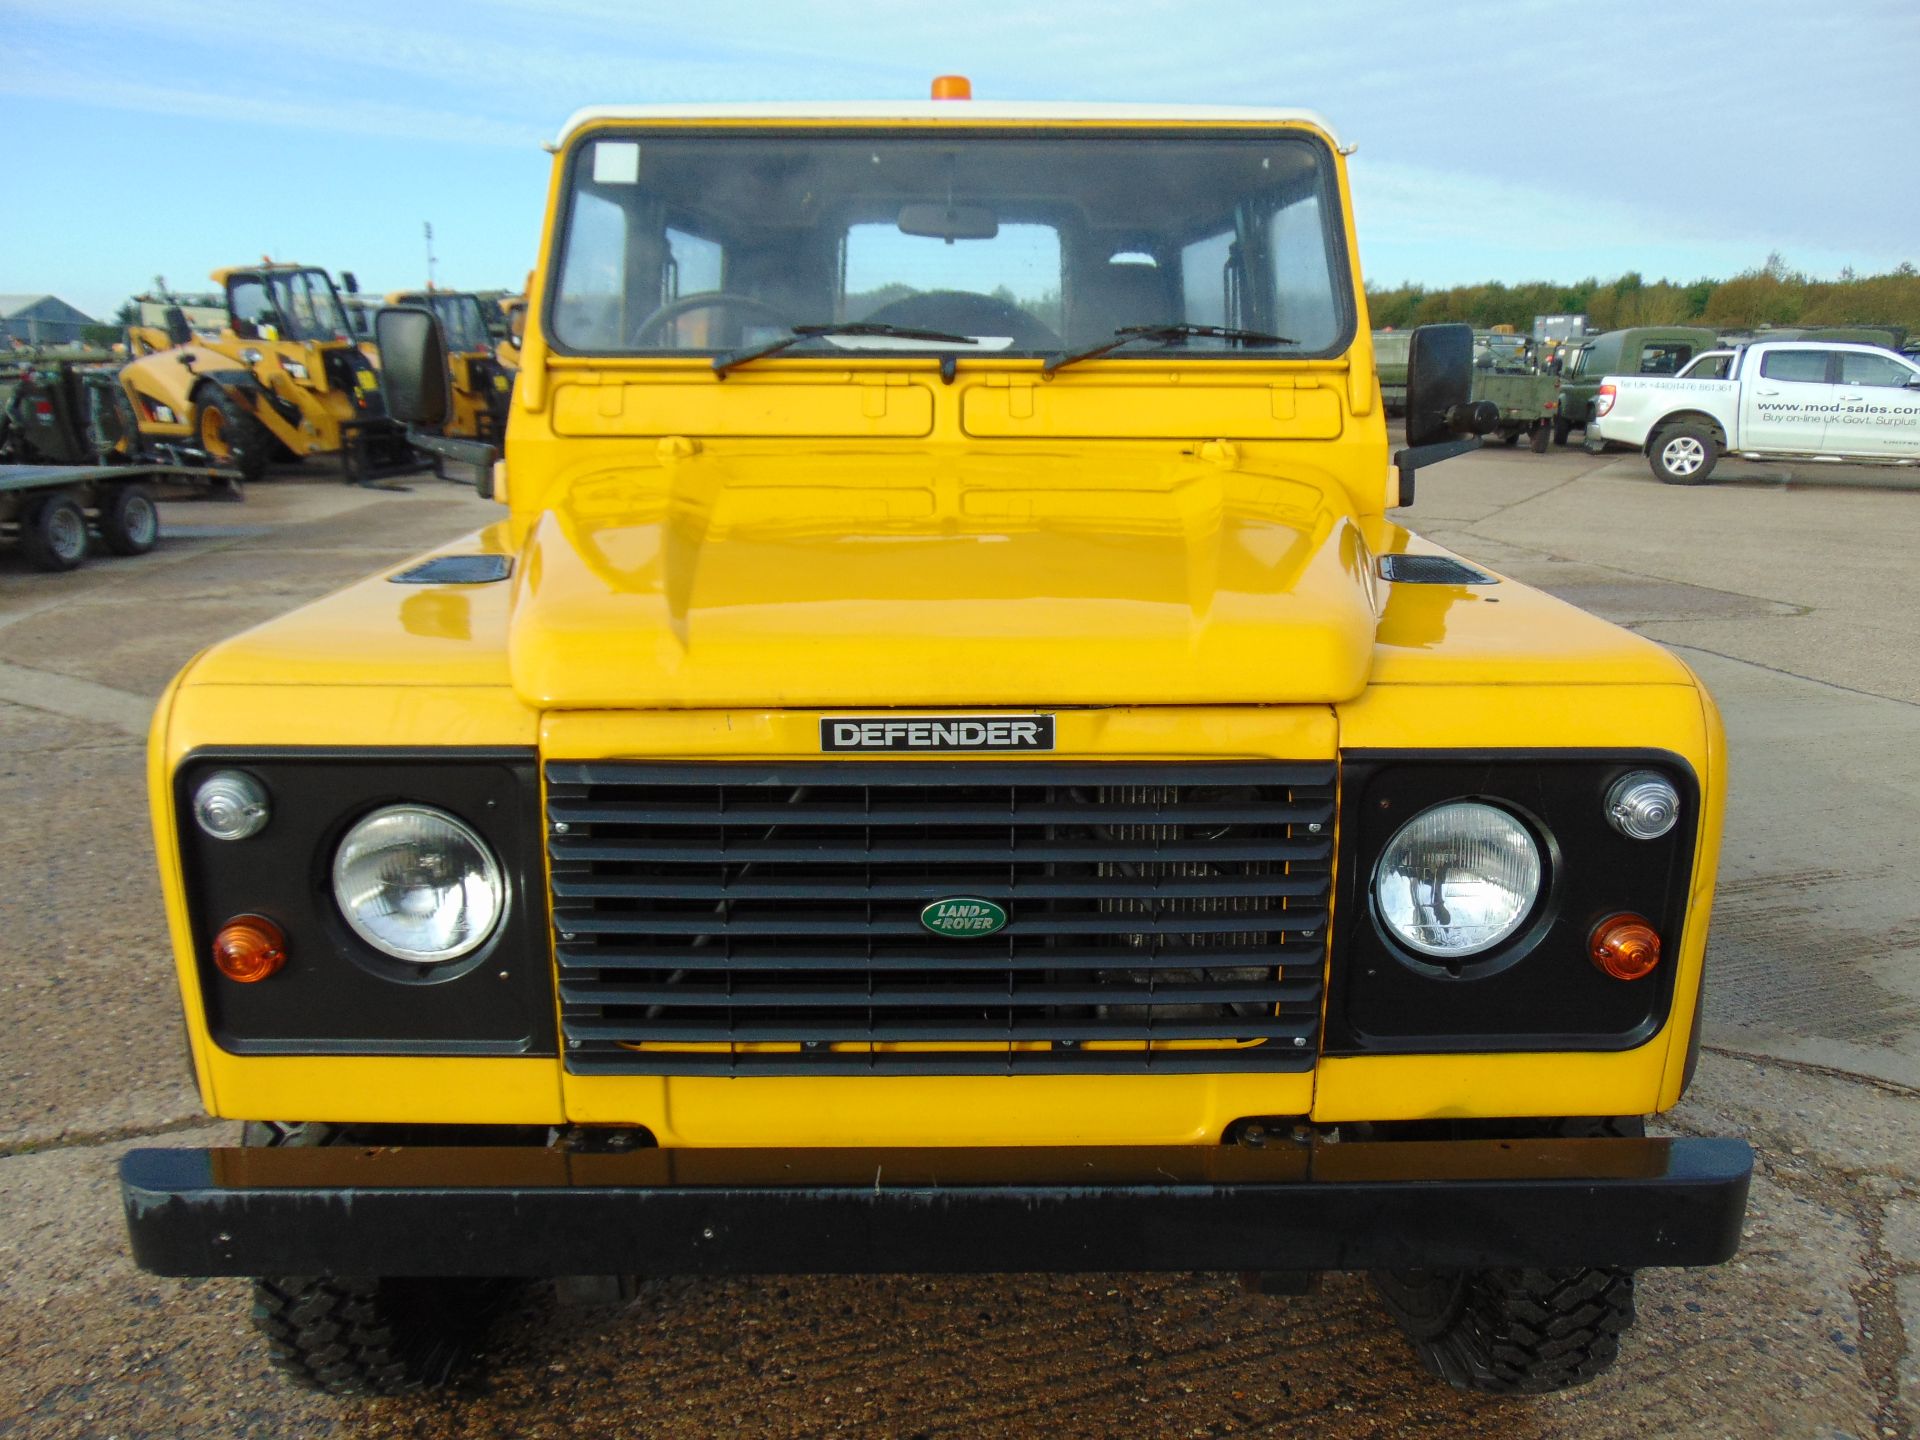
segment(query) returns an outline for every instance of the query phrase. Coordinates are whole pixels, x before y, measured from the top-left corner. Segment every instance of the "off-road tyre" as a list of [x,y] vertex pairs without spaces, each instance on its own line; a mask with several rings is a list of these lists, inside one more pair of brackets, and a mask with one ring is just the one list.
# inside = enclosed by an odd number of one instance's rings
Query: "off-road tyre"
[[19,545],[30,566],[44,572],[64,572],[77,568],[86,559],[89,542],[88,526],[84,510],[70,495],[56,494],[36,502],[20,522]]
[[141,484],[119,484],[111,487],[100,508],[99,530],[103,544],[114,554],[124,556],[142,555],[153,549],[160,535],[160,522],[152,490]]
[[1712,473],[1719,457],[1719,441],[1708,425],[1685,422],[1664,427],[1653,437],[1647,452],[1650,466],[1655,476],[1665,483],[1680,485],[1698,485],[1706,482]]
[[252,483],[264,479],[273,449],[273,438],[255,417],[223,390],[208,383],[195,393],[194,442],[215,468],[236,471],[243,482]]
[[[1495,1269],[1461,1272],[1407,1271],[1373,1273],[1373,1286],[1425,1368],[1457,1389],[1507,1395],[1546,1393],[1583,1384],[1609,1369],[1617,1357],[1620,1338],[1635,1320],[1632,1270],[1581,1267],[1561,1269]],[[1641,1116],[1421,1122],[1376,1127],[1369,1138],[1410,1139],[1640,1137],[1646,1133]]]
[[1617,1359],[1620,1338],[1634,1321],[1634,1277],[1632,1271],[1601,1268],[1501,1269],[1453,1273],[1410,1271],[1375,1274],[1373,1285],[1425,1368],[1458,1390],[1511,1395],[1543,1394],[1583,1384],[1605,1372]]
[[1530,435],[1529,446],[1531,453],[1538,455],[1546,453],[1549,447],[1549,428],[1548,423],[1543,421],[1533,427]]
[[1552,423],[1552,440],[1554,445],[1561,446],[1567,445],[1573,425],[1570,421],[1564,418],[1556,417]]
[[[269,1276],[255,1279],[250,1320],[266,1341],[270,1365],[295,1386],[341,1396],[393,1396],[439,1386],[482,1335],[506,1287],[498,1280],[472,1279],[317,1276]],[[351,1144],[354,1140],[343,1128],[322,1124],[249,1123],[242,1144],[265,1146]]]

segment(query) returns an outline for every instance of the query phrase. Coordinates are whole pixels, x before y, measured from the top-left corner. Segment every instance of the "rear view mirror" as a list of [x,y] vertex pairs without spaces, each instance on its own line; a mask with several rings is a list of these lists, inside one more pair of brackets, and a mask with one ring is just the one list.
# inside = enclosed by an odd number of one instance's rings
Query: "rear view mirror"
[[1466,323],[1419,326],[1411,332],[1407,366],[1405,436],[1408,447],[1417,447],[1447,440],[1457,434],[1457,420],[1470,402],[1473,374],[1473,331]]
[[449,414],[451,385],[445,341],[436,316],[422,307],[398,306],[379,309],[375,319],[376,340],[380,352],[383,389],[389,414],[403,423],[437,427],[444,424]]
[[181,307],[177,305],[171,305],[165,308],[164,320],[170,344],[176,347],[192,343],[193,333]]
[[347,293],[351,295],[358,294],[359,287],[355,273],[350,271],[343,271],[341,275],[342,286]]
[[897,219],[898,230],[907,235],[942,239],[949,243],[962,239],[990,239],[997,236],[999,225],[996,213],[985,206],[927,202],[903,204]]

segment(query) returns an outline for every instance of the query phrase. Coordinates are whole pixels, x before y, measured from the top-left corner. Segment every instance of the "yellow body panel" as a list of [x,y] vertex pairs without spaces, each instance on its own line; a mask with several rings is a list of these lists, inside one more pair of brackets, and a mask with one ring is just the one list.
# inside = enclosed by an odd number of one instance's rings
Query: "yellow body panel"
[[[503,478],[508,515],[445,551],[513,556],[507,584],[402,587],[379,575],[220,644],[189,667],[156,716],[151,771],[158,848],[201,1094],[212,1113],[247,1118],[639,1124],[675,1145],[1205,1143],[1248,1114],[1348,1121],[1435,1117],[1647,1113],[1678,1100],[1696,1008],[1724,799],[1724,738],[1711,701],[1688,670],[1660,647],[1510,581],[1492,587],[1385,585],[1374,569],[1379,554],[1436,549],[1383,516],[1393,486],[1362,297],[1349,352],[1334,361],[1086,362],[1043,382],[1034,361],[962,357],[945,385],[933,360],[877,356],[781,358],[719,382],[705,360],[555,357],[541,332],[559,194],[558,166],[547,234],[529,291]],[[1059,759],[1333,758],[1348,750],[1665,749],[1692,766],[1705,799],[1684,936],[1667,938],[1677,981],[1670,1017],[1654,1038],[1626,1052],[1338,1057],[1302,1074],[743,1078],[567,1075],[560,1059],[225,1055],[208,1038],[171,813],[171,775],[197,747],[513,745],[550,759],[819,760],[819,718],[882,708],[1054,711]]]

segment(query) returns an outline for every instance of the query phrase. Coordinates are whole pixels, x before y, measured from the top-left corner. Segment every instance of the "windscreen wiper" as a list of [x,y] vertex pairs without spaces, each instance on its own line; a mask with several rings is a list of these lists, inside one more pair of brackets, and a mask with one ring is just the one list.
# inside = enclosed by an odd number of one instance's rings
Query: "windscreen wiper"
[[1096,346],[1050,358],[1043,365],[1043,374],[1050,374],[1066,366],[1107,354],[1137,341],[1156,340],[1165,343],[1190,337],[1224,339],[1243,345],[1292,345],[1300,343],[1287,337],[1241,328],[1185,323],[1123,326],[1114,332],[1114,338]]
[[781,352],[809,340],[830,336],[871,336],[956,344],[978,344],[976,338],[919,328],[905,327],[873,322],[848,322],[833,324],[795,325],[787,336],[760,346],[723,352],[714,356],[711,366],[721,379],[734,367]]

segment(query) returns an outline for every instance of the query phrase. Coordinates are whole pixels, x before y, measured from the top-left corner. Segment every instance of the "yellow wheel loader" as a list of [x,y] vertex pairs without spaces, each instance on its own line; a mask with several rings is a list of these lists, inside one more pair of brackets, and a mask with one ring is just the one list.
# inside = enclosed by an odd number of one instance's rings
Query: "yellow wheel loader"
[[246,481],[260,479],[271,459],[339,453],[347,480],[361,483],[377,473],[414,467],[403,429],[388,417],[374,366],[357,344],[338,294],[325,270],[293,264],[265,264],[216,270],[212,277],[224,293],[224,324],[214,333],[196,329],[176,307],[166,311],[164,327],[140,325],[129,330],[134,359],[120,372],[143,437],[197,451],[212,465],[237,470]]
[[393,292],[386,296],[386,305],[426,308],[440,323],[449,359],[450,407],[444,433],[451,437],[501,441],[504,436],[511,386],[510,374],[499,364],[480,298],[468,292],[430,290]]

